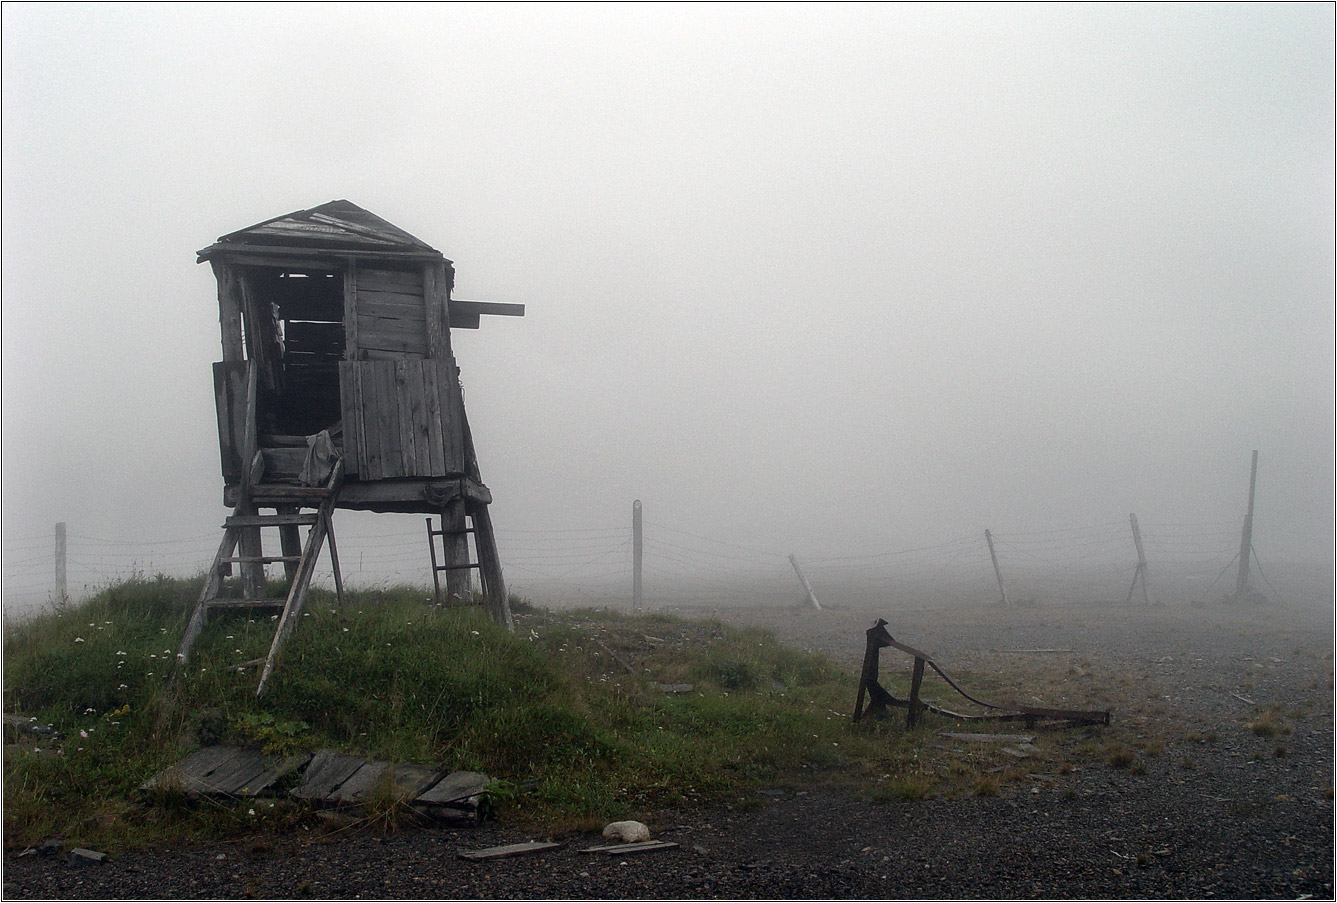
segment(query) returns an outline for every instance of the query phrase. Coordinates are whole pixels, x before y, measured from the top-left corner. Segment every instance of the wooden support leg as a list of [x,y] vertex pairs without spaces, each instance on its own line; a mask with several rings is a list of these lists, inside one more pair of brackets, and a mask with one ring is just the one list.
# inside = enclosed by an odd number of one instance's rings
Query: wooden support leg
[[925,667],[925,659],[916,656],[913,670],[907,718],[907,728],[914,728],[919,722],[922,716],[923,705],[919,698],[919,694]]
[[[281,549],[281,554],[286,557],[293,557],[300,556],[302,552],[302,545],[299,527],[295,524],[284,524],[279,526]],[[299,566],[297,561],[284,561],[284,567],[285,575],[290,584],[295,577]],[[284,505],[275,510],[280,514],[290,515],[298,513],[299,509],[294,505]]]
[[[245,561],[240,563],[244,598],[252,600],[265,598],[267,581],[263,564],[257,561]],[[246,527],[241,529],[240,545],[242,557],[258,558],[264,555],[260,527]]]
[[492,617],[509,631],[514,631],[514,621],[503,576],[488,507],[483,504],[475,504],[470,512],[478,555],[485,602]]
[[469,565],[465,502],[461,496],[448,502],[443,510],[442,519],[443,524],[444,564],[454,567],[446,572],[446,592],[448,604],[456,605],[467,599],[470,589],[469,569],[460,566]]
[[332,570],[338,602],[342,606],[344,599],[340,566],[332,523],[332,515],[327,512],[323,514],[329,547]]

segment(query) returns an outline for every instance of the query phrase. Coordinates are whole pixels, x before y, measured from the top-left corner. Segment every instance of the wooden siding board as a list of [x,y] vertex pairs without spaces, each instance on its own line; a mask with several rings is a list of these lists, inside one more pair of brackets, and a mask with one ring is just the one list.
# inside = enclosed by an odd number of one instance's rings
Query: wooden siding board
[[381,445],[382,478],[397,478],[405,476],[403,469],[403,450],[399,427],[398,384],[396,378],[396,362],[375,363],[374,378],[376,389],[376,407],[374,411],[376,426]]
[[355,361],[361,358],[359,336],[357,304],[357,290],[359,273],[355,264],[350,262],[344,277],[344,289],[343,304],[344,310],[343,321],[345,325],[345,356],[348,361]]
[[438,359],[447,357],[450,353],[449,331],[450,325],[450,314],[448,304],[450,285],[444,262],[425,264],[423,271],[423,285],[425,323],[429,356]]
[[390,291],[372,291],[360,285],[358,295],[359,308],[365,310],[367,306],[384,305],[415,310],[421,314],[424,309],[424,296],[419,293]]
[[423,282],[421,272],[413,270],[395,270],[366,268],[361,271],[366,280],[359,283],[375,290],[403,290],[407,287],[416,289],[420,294]]
[[439,389],[440,361],[430,360],[424,362],[423,373],[423,391],[424,413],[427,424],[428,467],[431,475],[436,476],[446,474],[446,453],[444,445],[444,427]]
[[426,341],[424,336],[400,337],[382,334],[364,334],[361,338],[361,348],[365,351],[374,350],[421,358],[426,356]]
[[[400,455],[399,469],[402,476],[419,476],[417,465],[416,420],[414,416],[414,372],[421,373],[417,361],[397,361],[394,365],[394,383],[396,414],[398,424]],[[421,381],[419,377],[419,394]]]
[[362,438],[361,433],[361,409],[357,399],[356,380],[353,369],[353,365],[348,362],[340,362],[338,369],[343,431],[342,442],[346,474],[355,476],[361,473]]
[[238,482],[241,473],[240,450],[243,435],[246,361],[214,362],[215,398],[219,440],[221,469],[225,482]]
[[420,320],[363,316],[360,320],[363,345],[373,343],[380,339],[418,343],[425,350],[427,346],[424,322]]

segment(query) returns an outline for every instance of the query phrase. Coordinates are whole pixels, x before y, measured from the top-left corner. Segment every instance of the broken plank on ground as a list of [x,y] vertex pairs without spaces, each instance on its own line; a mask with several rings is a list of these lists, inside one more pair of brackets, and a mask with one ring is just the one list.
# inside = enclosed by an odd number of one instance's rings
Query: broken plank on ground
[[141,789],[148,790],[157,787],[178,787],[188,793],[253,797],[263,795],[281,778],[301,768],[311,759],[309,753],[283,757],[271,757],[254,748],[226,746],[214,746],[197,750],[178,763],[169,767],[143,784]]
[[383,782],[390,782],[391,793],[397,798],[412,799],[439,777],[439,770],[408,764],[392,765],[384,760],[365,763],[324,798],[332,802],[343,803],[362,803],[371,798]]
[[481,861],[502,858],[506,858],[540,852],[559,847],[561,843],[551,842],[525,842],[473,850],[460,850],[457,855],[461,858],[472,861]]
[[676,842],[651,840],[631,843],[618,843],[588,848],[578,851],[582,853],[602,853],[610,855],[625,855],[677,848],[679,846]]
[[301,799],[316,800],[325,799],[331,796],[366,763],[363,759],[342,754],[332,750],[321,750],[315,754],[306,770],[298,787],[293,790],[293,796]]
[[970,742],[1001,742],[1030,743],[1035,739],[1034,735],[1020,734],[1000,734],[944,732],[939,735],[952,739]]

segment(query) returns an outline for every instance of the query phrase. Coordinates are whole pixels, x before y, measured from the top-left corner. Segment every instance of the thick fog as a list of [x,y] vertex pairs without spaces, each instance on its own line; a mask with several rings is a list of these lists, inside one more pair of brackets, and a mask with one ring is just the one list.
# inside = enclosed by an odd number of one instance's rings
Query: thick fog
[[[3,15],[3,573],[7,607],[33,606],[51,595],[53,524],[68,523],[71,592],[133,573],[197,574],[214,554],[224,514],[210,364],[221,356],[214,276],[193,255],[224,232],[344,197],[438,247],[457,267],[456,298],[527,304],[524,319],[494,317],[452,335],[508,583],[535,598],[630,586],[631,501],[645,503],[648,594],[723,592],[727,583],[798,592],[786,555],[794,553],[821,586],[894,593],[901,582],[994,592],[983,530],[994,532],[1005,572],[1094,579],[1095,593],[1122,600],[1136,560],[1127,515],[1137,513],[1153,567],[1204,583],[1231,566],[1247,501],[1250,451],[1260,451],[1254,546],[1267,578],[1331,587],[1334,511],[1334,11],[1331,5],[858,6],[5,5]],[[339,513],[340,550],[353,583],[429,581],[422,517]]]

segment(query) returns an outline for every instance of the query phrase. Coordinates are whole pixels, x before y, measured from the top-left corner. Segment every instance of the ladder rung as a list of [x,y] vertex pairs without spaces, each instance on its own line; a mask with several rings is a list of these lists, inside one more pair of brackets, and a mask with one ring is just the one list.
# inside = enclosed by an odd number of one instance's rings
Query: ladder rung
[[458,530],[432,529],[428,533],[433,536],[461,535],[477,533],[474,528],[466,528]]
[[476,568],[480,565],[476,563],[470,563],[468,564],[444,565],[437,565],[434,569],[438,571],[455,570]]
[[221,559],[222,562],[235,563],[261,563],[266,564],[282,562],[300,562],[303,556],[297,555],[290,555],[288,556],[237,556]]
[[332,490],[324,487],[290,486],[275,484],[263,484],[252,487],[250,497],[253,502],[260,503],[264,500],[294,501],[303,500],[322,500],[330,496]]
[[211,608],[285,608],[287,599],[260,599],[256,600],[244,599],[213,599],[204,603]]
[[315,514],[276,514],[272,515],[233,515],[226,518],[224,527],[256,527],[298,525],[314,525],[318,520],[319,516]]

